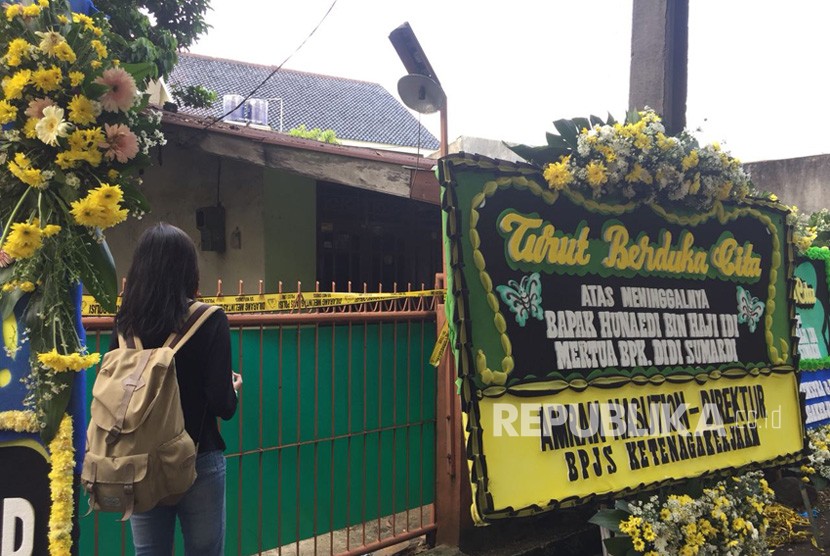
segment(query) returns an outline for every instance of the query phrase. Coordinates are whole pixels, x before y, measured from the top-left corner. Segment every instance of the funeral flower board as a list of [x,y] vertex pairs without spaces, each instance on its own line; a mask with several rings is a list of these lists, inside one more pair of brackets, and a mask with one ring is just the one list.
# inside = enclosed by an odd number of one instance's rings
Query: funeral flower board
[[596,199],[575,190],[550,188],[538,167],[455,154],[439,162],[443,196],[451,296],[448,307],[468,424],[468,456],[471,460],[476,519],[484,521],[581,503],[595,496],[621,494],[705,474],[752,465],[770,465],[794,459],[803,451],[804,435],[794,360],[791,235],[785,206],[762,200],[715,200],[707,208],[668,207],[652,202]]
[[830,290],[828,290],[828,266],[830,262],[830,248],[811,247],[800,257],[796,259],[794,293],[797,327],[800,379],[800,389],[805,397],[806,428],[813,429],[830,423],[830,313]]

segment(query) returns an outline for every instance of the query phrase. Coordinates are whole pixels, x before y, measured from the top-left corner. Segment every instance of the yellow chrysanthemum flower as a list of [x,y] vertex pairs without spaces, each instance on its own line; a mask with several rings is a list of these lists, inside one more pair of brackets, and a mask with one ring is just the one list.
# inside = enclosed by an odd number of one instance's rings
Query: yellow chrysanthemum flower
[[82,158],[83,153],[80,151],[71,150],[58,153],[55,160],[55,164],[59,167],[64,170],[72,169],[77,167]]
[[6,100],[14,100],[22,98],[22,94],[24,89],[30,82],[32,75],[31,70],[25,69],[17,72],[10,77],[3,79],[2,86]]
[[42,233],[44,237],[51,237],[59,233],[62,228],[58,225],[50,224],[42,228]]
[[100,361],[100,354],[94,353],[83,355],[79,353],[65,354],[60,354],[53,348],[50,352],[40,353],[37,356],[38,361],[44,366],[58,372],[69,371],[79,371],[95,365]]
[[22,291],[28,293],[33,292],[35,289],[35,284],[30,281],[23,281],[18,284],[18,288]]
[[656,137],[656,142],[657,146],[661,151],[665,151],[671,149],[677,142],[676,138],[668,137],[662,133],[658,133]]
[[5,100],[0,100],[0,124],[5,124],[13,121],[16,119],[18,111],[17,107]]
[[73,72],[69,72],[70,85],[73,87],[77,87],[83,83],[85,77],[84,73],[76,71],[71,71]]
[[11,4],[6,7],[5,14],[8,21],[12,21],[15,17],[23,15],[23,6],[19,4]]
[[31,75],[31,80],[35,87],[44,92],[50,92],[59,88],[63,76],[61,69],[53,65],[51,68],[37,70]]
[[67,106],[69,113],[69,120],[79,125],[85,125],[94,123],[101,110],[100,105],[96,105],[93,101],[82,95],[75,95],[70,101]]
[[33,139],[37,137],[36,127],[38,122],[38,118],[29,118],[25,123],[23,128],[23,132],[24,136],[30,139]]
[[92,60],[94,61],[90,62],[90,66],[94,69],[98,69],[103,66],[101,62],[97,60]]
[[93,19],[89,16],[85,14],[73,12],[72,15],[72,19],[74,23],[83,23],[85,30],[90,30],[95,27]]
[[639,182],[647,184],[653,184],[653,179],[649,172],[639,163],[635,163],[634,168],[625,176],[625,180],[629,183],[634,183]]
[[96,227],[104,229],[111,227],[127,219],[128,209],[120,209],[117,204],[112,206],[102,205],[93,195],[89,195],[78,201],[73,202],[71,206],[71,212],[76,222],[81,225],[89,227]]
[[8,255],[16,259],[23,259],[31,257],[42,245],[42,234],[38,225],[33,223],[25,222],[19,222],[13,224],[2,248]]
[[586,179],[589,185],[594,188],[598,188],[608,181],[607,169],[603,162],[595,161],[591,161],[586,167]]
[[5,57],[6,65],[10,67],[15,67],[20,65],[24,58],[28,56],[31,45],[24,38],[16,38],[9,42],[8,50]]
[[697,166],[699,162],[699,155],[697,150],[691,150],[689,154],[683,157],[681,165],[683,170],[686,171]]
[[635,135],[634,142],[635,147],[641,150],[648,150],[651,145],[651,140],[649,136],[644,133],[639,133]]
[[14,160],[9,162],[7,166],[10,172],[24,183],[36,189],[42,188],[47,184],[42,175],[41,170],[33,167],[27,157],[22,153],[17,153]]
[[98,58],[102,59],[107,57],[108,53],[107,47],[99,40],[95,39],[90,42],[91,45],[96,52]]
[[69,145],[71,149],[79,151],[97,150],[99,145],[105,142],[106,138],[101,128],[95,127],[96,128],[80,129],[76,130],[69,135]]
[[76,55],[74,51],[68,43],[64,42],[55,47],[55,57],[62,61],[70,63],[74,63],[76,60]]
[[689,194],[697,194],[701,187],[701,183],[700,174],[699,172],[695,174],[694,179],[690,182],[689,189]]
[[23,7],[23,17],[32,18],[37,17],[40,15],[42,8],[38,5],[33,4]]
[[549,164],[544,171],[544,177],[548,183],[551,189],[560,190],[573,181],[573,176],[568,166],[570,157],[566,156],[561,158],[559,162]]
[[718,190],[717,199],[722,201],[728,199],[730,194],[733,187],[732,182],[728,181],[723,183]]
[[120,175],[118,171],[114,169],[110,169],[107,174],[109,179],[114,182],[119,176]]
[[119,204],[123,198],[123,192],[120,186],[103,183],[103,184],[89,193],[90,197],[99,205],[113,207]]

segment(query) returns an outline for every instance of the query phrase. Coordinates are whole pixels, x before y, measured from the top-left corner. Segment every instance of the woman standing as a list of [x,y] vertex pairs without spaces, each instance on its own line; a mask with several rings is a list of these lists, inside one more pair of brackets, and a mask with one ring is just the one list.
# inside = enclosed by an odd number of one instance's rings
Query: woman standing
[[[230,335],[227,317],[221,309],[214,312],[174,356],[186,431],[197,446],[196,481],[175,506],[159,506],[130,518],[136,556],[159,556],[172,554],[176,517],[180,521],[187,555],[224,555],[225,519],[225,444],[218,430],[217,417],[228,421],[236,412],[238,391],[242,384],[241,376],[231,370]],[[116,329],[123,337],[138,336],[146,349],[161,347],[172,332],[180,330],[198,290],[199,276],[196,248],[190,237],[180,229],[164,222],[147,229],[140,238],[128,274],[122,305],[116,316]],[[114,333],[110,350],[118,346],[118,335]]]

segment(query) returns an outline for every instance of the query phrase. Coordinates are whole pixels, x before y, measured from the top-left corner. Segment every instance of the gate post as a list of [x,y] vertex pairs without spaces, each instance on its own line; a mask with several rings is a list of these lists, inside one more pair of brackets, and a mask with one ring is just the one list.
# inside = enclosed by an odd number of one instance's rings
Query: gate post
[[[465,447],[465,441],[462,420],[461,400],[457,392],[456,382],[457,374],[451,350],[447,349],[443,355],[437,369],[436,420],[435,518],[437,527],[434,544],[458,547],[461,541],[463,532],[473,527],[471,514],[472,496]],[[445,306],[442,302],[436,305],[437,331],[439,335],[446,321]],[[443,274],[436,276],[436,289],[445,289],[446,285]]]

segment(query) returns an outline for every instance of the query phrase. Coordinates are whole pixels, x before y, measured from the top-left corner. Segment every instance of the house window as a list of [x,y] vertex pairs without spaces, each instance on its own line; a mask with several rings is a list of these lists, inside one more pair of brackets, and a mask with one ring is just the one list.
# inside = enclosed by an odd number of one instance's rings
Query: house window
[[405,290],[408,283],[415,289],[433,287],[436,273],[441,272],[441,215],[439,206],[412,200],[335,184],[319,182],[317,192],[317,277],[323,289],[329,289],[334,282],[336,290],[344,292],[351,280],[353,291],[361,290],[365,282],[369,291],[377,291],[380,283],[385,291],[391,291],[396,283],[399,290]]

